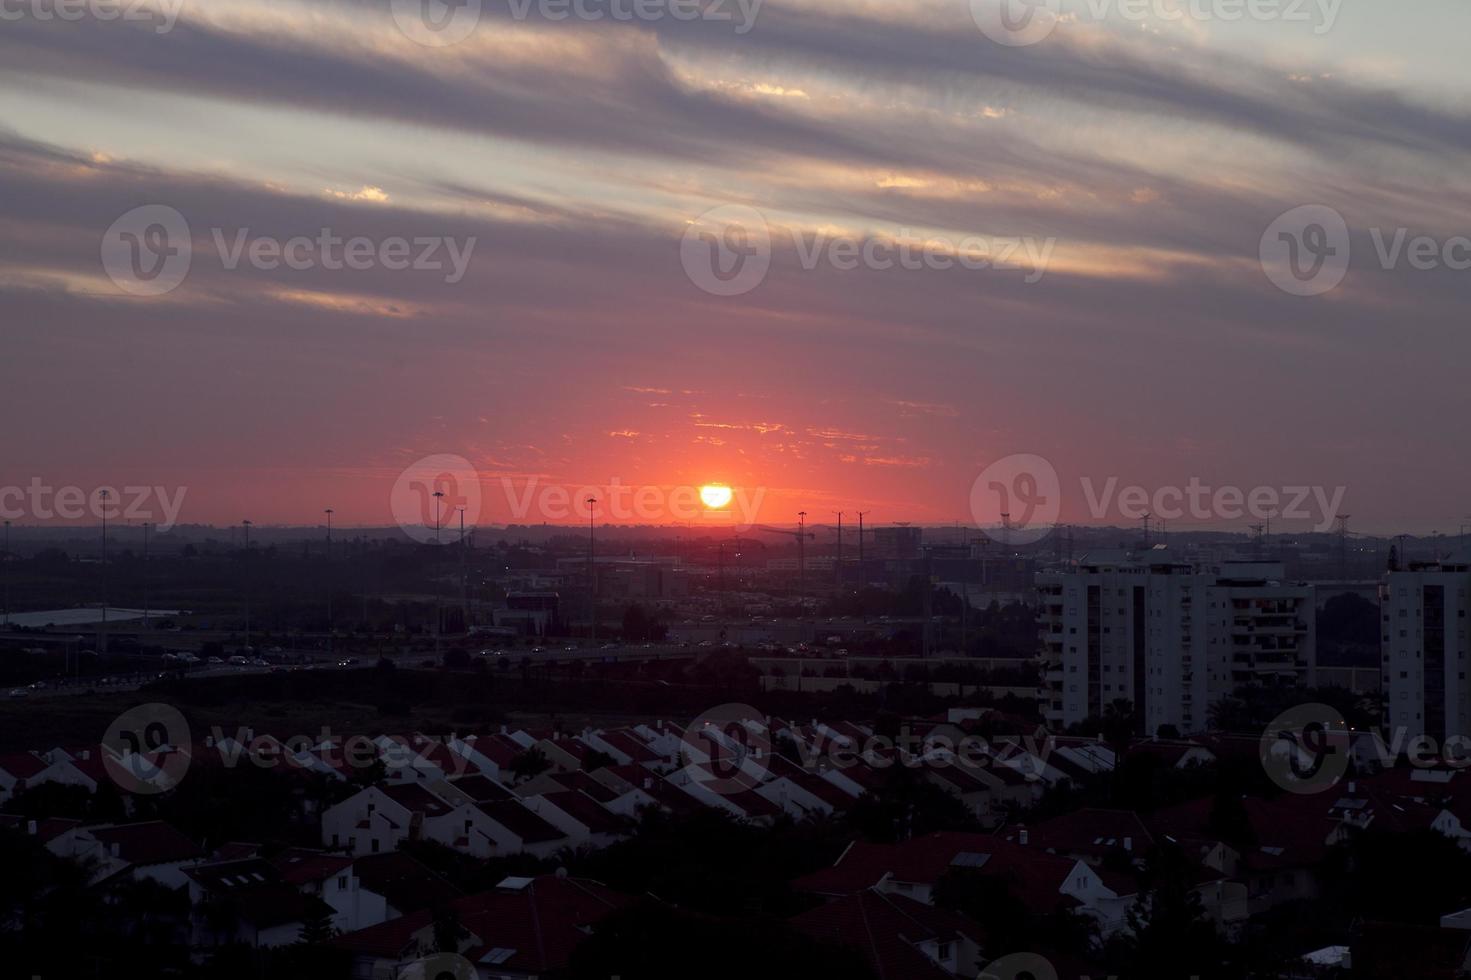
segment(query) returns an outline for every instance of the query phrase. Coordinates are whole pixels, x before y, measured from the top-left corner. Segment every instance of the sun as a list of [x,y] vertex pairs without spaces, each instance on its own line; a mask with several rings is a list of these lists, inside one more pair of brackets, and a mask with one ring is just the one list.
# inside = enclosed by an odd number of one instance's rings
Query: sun
[[719,484],[711,484],[700,487],[700,498],[707,509],[716,510],[724,508],[730,504],[733,494],[730,487]]

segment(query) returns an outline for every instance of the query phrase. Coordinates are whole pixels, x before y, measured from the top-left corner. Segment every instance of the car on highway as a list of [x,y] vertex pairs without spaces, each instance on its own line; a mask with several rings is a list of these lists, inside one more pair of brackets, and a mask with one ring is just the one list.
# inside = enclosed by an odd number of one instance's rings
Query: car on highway
[[17,688],[10,691],[8,696],[12,699],[19,699],[28,698],[30,695],[30,691],[24,688]]

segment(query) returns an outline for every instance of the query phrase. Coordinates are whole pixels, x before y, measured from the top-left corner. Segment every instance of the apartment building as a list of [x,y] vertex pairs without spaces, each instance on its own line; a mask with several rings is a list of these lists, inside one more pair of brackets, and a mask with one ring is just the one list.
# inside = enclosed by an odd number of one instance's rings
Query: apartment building
[[1043,707],[1049,722],[1063,727],[1103,715],[1116,700],[1133,704],[1138,732],[1151,735],[1167,724],[1186,734],[1207,729],[1209,704],[1247,685],[1313,684],[1315,664],[1315,606],[1312,586],[1285,582],[1282,563],[1262,561],[1227,561],[1205,565],[1183,561],[1161,548],[1140,553],[1110,552],[1087,556],[1067,569],[1038,573],[1037,584],[1042,600],[1042,631],[1049,702]]
[[1471,554],[1429,563],[1412,563],[1406,569],[1390,570],[1381,588],[1382,660],[1385,723],[1392,732],[1412,737],[1427,735],[1442,743],[1453,736],[1471,736],[1471,690],[1467,683],[1467,624],[1471,590]]

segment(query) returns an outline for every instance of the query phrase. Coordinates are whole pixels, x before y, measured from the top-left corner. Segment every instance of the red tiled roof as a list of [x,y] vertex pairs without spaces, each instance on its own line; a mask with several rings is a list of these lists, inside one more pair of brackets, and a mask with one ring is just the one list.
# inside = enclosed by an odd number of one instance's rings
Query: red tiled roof
[[413,812],[423,813],[427,816],[439,816],[447,813],[452,809],[447,802],[417,783],[401,783],[397,784],[381,784],[377,787],[388,797]]
[[33,836],[41,843],[46,843],[81,825],[81,821],[76,819],[52,817],[36,819],[17,815],[0,815],[0,826],[22,834],[28,834],[28,827],[31,819],[35,819],[36,827],[36,832]]
[[624,829],[624,821],[609,811],[590,796],[578,790],[569,790],[544,794],[543,798],[588,828],[591,833],[616,834]]
[[510,799],[480,804],[478,808],[493,820],[509,830],[527,844],[551,842],[566,837],[561,831],[530,810],[517,799]]
[[578,790],[593,798],[597,802],[604,804],[614,801],[621,795],[587,773],[579,770],[573,772],[557,774],[547,774],[555,783],[569,790]]
[[241,860],[258,856],[261,845],[249,842],[227,842],[216,849],[212,857],[216,861],[226,861]]
[[480,803],[511,798],[513,794],[503,786],[485,775],[477,773],[451,780],[450,785],[471,800]]
[[524,750],[519,745],[504,737],[494,735],[468,736],[463,741],[475,751],[492,761],[500,768],[506,768]]
[[961,935],[975,936],[976,931],[970,923],[958,916],[904,897],[866,889],[795,916],[790,922],[793,927],[817,940],[851,948],[859,952],[881,980],[953,980],[952,976],[917,948],[917,943],[924,941],[952,942]]
[[274,857],[270,863],[284,881],[294,884],[320,881],[338,874],[351,866],[353,862],[351,858],[303,848],[291,848]]
[[353,862],[353,870],[363,888],[385,897],[394,908],[405,913],[427,908],[457,898],[461,893],[449,882],[409,855],[401,852],[357,857]]
[[653,762],[660,761],[661,756],[650,747],[642,739],[630,732],[622,730],[600,732],[599,738],[611,747],[630,758],[634,763]]
[[0,769],[18,779],[29,779],[42,772],[48,767],[48,763],[29,752],[0,753]]
[[186,861],[204,856],[203,851],[195,842],[169,824],[156,820],[136,824],[92,827],[86,831],[112,851],[114,844],[121,859],[133,865],[141,866]]
[[792,885],[800,891],[831,895],[850,894],[873,886],[889,875],[893,880],[933,886],[954,864],[962,853],[984,858],[974,870],[983,875],[1004,877],[1019,900],[1034,912],[1048,912],[1074,903],[1059,891],[1076,864],[1074,860],[1051,854],[1039,848],[1014,844],[993,835],[941,832],[895,844],[875,844],[859,841],[851,845],[832,867],[798,879]]

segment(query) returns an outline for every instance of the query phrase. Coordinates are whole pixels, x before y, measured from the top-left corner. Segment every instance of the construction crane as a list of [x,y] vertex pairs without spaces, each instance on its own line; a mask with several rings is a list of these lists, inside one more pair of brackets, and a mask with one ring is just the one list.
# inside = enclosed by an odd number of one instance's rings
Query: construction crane
[[794,530],[763,525],[754,526],[751,530],[767,533],[790,536],[795,538],[798,550],[799,593],[799,599],[805,600],[805,547],[807,540],[815,538],[815,534],[807,530],[805,520],[807,515],[805,511],[799,513],[798,528]]

